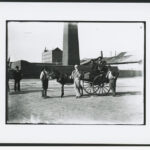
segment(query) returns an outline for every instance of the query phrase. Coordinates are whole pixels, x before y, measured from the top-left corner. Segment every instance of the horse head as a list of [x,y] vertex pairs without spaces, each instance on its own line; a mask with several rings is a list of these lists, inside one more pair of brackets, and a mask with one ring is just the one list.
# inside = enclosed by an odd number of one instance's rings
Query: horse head
[[59,77],[60,73],[56,70],[51,70],[49,74],[49,77],[52,79],[57,79]]

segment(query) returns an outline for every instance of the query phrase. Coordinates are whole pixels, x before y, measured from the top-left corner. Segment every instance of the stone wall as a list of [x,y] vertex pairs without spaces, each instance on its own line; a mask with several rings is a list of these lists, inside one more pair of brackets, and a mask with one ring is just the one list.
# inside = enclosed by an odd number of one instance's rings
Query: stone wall
[[[42,68],[46,66],[48,70],[49,71],[54,70],[58,70],[59,72],[71,74],[71,73],[74,69],[74,66],[72,65],[68,66],[56,65],[48,63],[30,63],[26,61],[20,60],[22,61],[13,62],[11,68],[14,69],[15,69],[16,66],[20,66],[18,67],[22,70],[23,76],[23,78],[39,78],[41,70],[42,70]],[[119,77],[131,77],[142,76],[142,71],[138,70],[119,70]],[[89,72],[90,70],[90,66],[79,66],[79,69],[83,71],[84,72]],[[118,66],[112,66],[115,68]]]

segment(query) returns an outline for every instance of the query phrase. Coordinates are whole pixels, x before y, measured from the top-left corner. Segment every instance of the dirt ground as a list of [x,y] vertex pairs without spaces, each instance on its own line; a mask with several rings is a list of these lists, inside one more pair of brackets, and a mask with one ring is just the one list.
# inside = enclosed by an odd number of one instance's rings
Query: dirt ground
[[10,93],[8,93],[7,114],[7,123],[17,123],[22,124],[20,123],[39,124],[143,124],[144,116],[144,108],[143,87],[142,82],[143,84],[143,78],[139,77],[134,78],[119,78],[117,82],[117,93],[116,97],[111,96],[111,94],[107,96],[90,96],[84,93],[83,97],[79,99],[76,99],[74,90],[73,85],[65,85],[65,94],[63,98],[60,98],[61,91],[60,89],[61,85],[54,80],[49,81],[48,98],[45,99],[41,97],[41,81],[38,79],[23,79],[21,82],[21,92],[13,92],[13,80],[9,80],[10,89]]

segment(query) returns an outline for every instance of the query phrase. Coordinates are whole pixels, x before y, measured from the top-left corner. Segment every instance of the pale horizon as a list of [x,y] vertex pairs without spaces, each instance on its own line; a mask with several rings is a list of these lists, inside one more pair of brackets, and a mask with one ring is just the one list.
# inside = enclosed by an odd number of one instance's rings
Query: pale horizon
[[[115,56],[113,55],[118,54],[121,52],[127,52],[127,55],[132,55],[139,59],[143,59],[144,45],[144,23],[78,23],[78,32],[79,42],[80,60],[87,58],[96,58],[100,55],[100,51],[103,51],[103,56],[106,57]],[[63,50],[63,22],[8,22],[8,58],[12,61],[25,60],[31,62],[42,62],[42,53],[46,46],[46,49],[51,50],[55,49],[57,47]]]

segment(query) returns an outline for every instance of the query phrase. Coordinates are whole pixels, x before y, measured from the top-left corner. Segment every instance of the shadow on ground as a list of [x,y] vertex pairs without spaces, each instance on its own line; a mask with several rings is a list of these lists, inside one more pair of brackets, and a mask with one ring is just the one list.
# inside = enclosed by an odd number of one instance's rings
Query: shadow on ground
[[[118,92],[116,93],[116,97],[119,97],[127,95],[139,95],[143,94],[139,91],[127,91],[125,92]],[[28,91],[23,91],[17,92],[19,91],[15,92],[10,92],[9,95],[10,95],[25,94],[39,92],[41,92],[41,90],[26,90]],[[93,95],[95,94],[91,95],[89,94],[85,94],[81,97],[85,98],[91,96],[97,97],[98,96],[102,96],[100,95]],[[46,98],[60,98],[60,96],[49,96]],[[65,95],[62,97],[75,97],[75,95]],[[106,95],[104,96],[112,96],[112,94],[110,93]]]
[[41,92],[43,90],[27,90],[25,91],[18,91],[14,92],[16,91],[12,92],[9,92],[9,95],[24,94],[37,92]]
[[118,92],[117,91],[116,96],[120,97],[119,96],[132,95],[141,95],[143,93],[139,91],[128,91],[126,92]]

